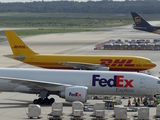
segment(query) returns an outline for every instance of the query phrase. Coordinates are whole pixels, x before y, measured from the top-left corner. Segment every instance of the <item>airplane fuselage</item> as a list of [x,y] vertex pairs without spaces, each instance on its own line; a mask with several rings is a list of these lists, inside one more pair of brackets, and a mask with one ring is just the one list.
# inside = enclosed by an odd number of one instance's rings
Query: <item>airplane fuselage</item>
[[134,26],[133,28],[137,30],[141,30],[147,32],[155,33],[156,34],[160,34],[160,27],[153,26],[149,26],[145,27]]
[[104,56],[96,55],[98,56],[90,55],[56,55],[58,54],[53,55],[49,54],[50,55],[37,54],[33,54],[35,55],[24,55],[24,59],[22,61],[20,58],[20,60],[16,58],[16,60],[18,60],[28,64],[44,68],[57,69],[75,69],[71,66],[66,66],[62,64],[65,62],[72,62],[83,63],[98,64],[106,66],[104,67],[109,67],[110,71],[138,71],[147,70],[152,68],[156,66],[156,64],[152,62],[148,59],[143,57],[133,56]]
[[[16,78],[20,78],[39,81],[43,81],[52,83],[68,84],[72,86],[84,86],[88,87],[88,94],[112,95],[127,95],[134,96],[151,95],[160,94],[160,82],[159,78],[151,76],[144,74],[133,72],[122,72],[102,71],[87,71],[63,70],[58,70],[38,69],[31,69],[19,68],[21,69],[13,68],[0,68],[0,76],[3,77]],[[41,89],[36,89],[36,85],[35,83],[35,87],[31,87],[29,88],[24,85],[23,86],[23,81],[18,82],[20,83],[20,84],[9,81],[11,80],[6,80],[0,79],[0,91],[18,92],[29,93],[39,93]],[[47,89],[50,89],[51,93],[57,90],[57,88],[55,87],[51,87]],[[34,86],[33,83],[32,86]],[[62,90],[64,89],[63,87]]]

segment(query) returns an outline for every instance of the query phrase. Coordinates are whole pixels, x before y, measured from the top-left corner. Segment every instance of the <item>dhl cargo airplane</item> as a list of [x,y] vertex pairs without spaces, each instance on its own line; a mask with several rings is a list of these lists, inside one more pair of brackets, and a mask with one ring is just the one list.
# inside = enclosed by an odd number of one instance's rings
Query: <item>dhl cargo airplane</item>
[[25,63],[36,66],[44,68],[57,69],[78,69],[97,70],[108,70],[108,67],[110,71],[138,71],[147,70],[152,68],[156,66],[156,64],[149,59],[147,58],[136,56],[128,56],[102,55],[72,55],[52,54],[40,54],[35,52],[28,47],[14,32],[15,31],[7,30],[6,29],[5,33],[7,37],[12,50],[13,54],[5,55],[6,56]]
[[133,24],[133,28],[139,30],[153,33],[160,34],[160,26],[153,26],[148,23],[148,22],[135,12],[131,12],[131,14],[135,24]]

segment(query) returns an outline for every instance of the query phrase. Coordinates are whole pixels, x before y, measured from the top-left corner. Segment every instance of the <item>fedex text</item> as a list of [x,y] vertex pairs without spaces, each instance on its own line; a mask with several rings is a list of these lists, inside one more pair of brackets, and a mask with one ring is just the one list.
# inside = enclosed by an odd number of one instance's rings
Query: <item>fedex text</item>
[[81,94],[78,92],[75,93],[69,92],[69,96],[76,97],[81,97]]
[[92,80],[92,86],[96,86],[97,84],[102,87],[107,87],[105,86],[114,87],[125,88],[130,87],[128,88],[133,88],[132,81],[133,83],[133,79],[127,80],[129,79],[125,79],[123,75],[114,75],[114,78],[111,78],[107,80],[106,78],[100,78],[100,75],[93,75]]

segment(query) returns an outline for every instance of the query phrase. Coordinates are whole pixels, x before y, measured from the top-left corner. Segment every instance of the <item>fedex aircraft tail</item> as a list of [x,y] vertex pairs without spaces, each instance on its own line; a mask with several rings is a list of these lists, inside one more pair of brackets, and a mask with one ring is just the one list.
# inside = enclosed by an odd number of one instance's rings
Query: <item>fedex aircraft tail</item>
[[13,55],[17,55],[32,54],[37,54],[29,48],[16,34],[14,31],[10,30],[5,30],[5,33],[9,42],[11,48],[13,53]]
[[139,27],[147,27],[152,26],[150,24],[139,15],[135,12],[131,12],[132,17],[136,26]]

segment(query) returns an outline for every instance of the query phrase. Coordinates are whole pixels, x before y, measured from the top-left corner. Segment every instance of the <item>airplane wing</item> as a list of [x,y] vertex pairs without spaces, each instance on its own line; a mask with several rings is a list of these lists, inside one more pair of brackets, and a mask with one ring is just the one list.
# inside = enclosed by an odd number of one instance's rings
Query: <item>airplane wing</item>
[[62,65],[68,66],[72,66],[72,67],[84,70],[88,69],[91,70],[98,70],[109,71],[109,68],[107,67],[104,66],[106,65],[96,64],[87,63],[77,62],[63,62]]
[[49,91],[54,91],[59,90],[65,87],[70,86],[72,86],[68,84],[64,84],[52,82],[46,82],[45,80],[43,81],[33,80],[20,78],[16,78],[6,77],[1,77],[0,75],[0,79],[6,80],[10,80],[10,83],[14,83],[27,86],[27,87],[32,89],[33,88],[41,89],[45,89]]

